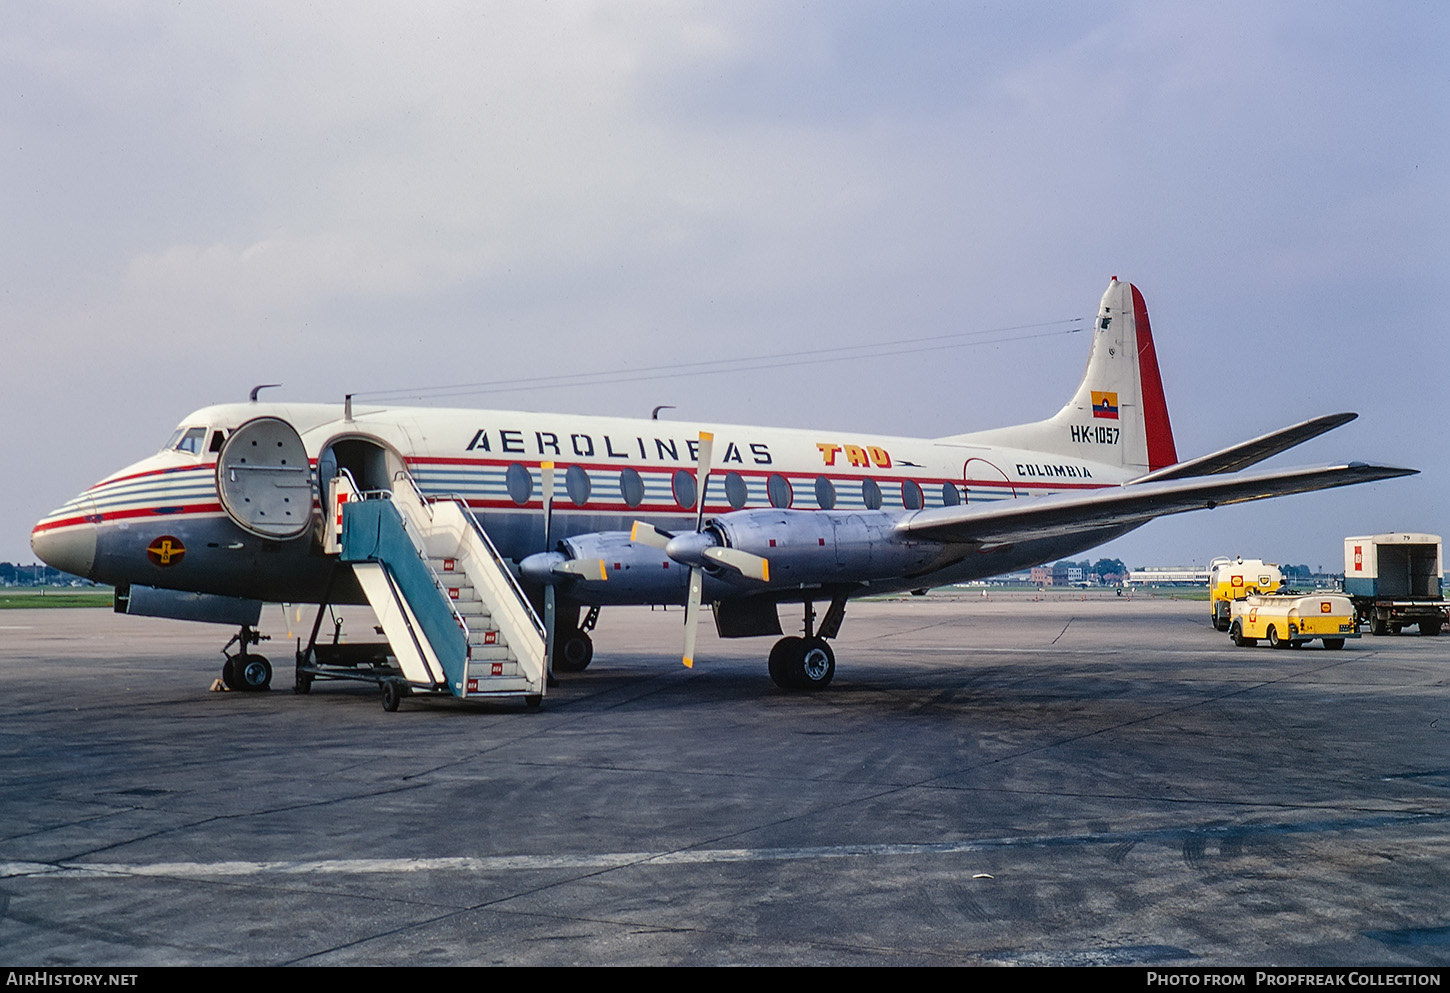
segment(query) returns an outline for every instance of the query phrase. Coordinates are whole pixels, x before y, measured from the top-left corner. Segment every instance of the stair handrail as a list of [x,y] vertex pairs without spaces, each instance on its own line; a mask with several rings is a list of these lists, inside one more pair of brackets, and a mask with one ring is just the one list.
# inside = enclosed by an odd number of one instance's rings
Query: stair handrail
[[421,489],[412,475],[405,470],[397,470],[394,479],[406,481],[421,503],[428,507],[437,502],[451,502],[458,505],[467,524],[481,541],[485,549],[506,580],[507,584],[539,636],[545,637],[544,626],[532,604],[522,589],[513,571],[497,549],[487,532],[479,523],[469,508],[465,497],[455,493],[426,495]]
[[[447,586],[433,567],[425,548],[419,545],[422,536],[415,534],[407,512],[401,508],[405,505],[393,501],[400,508],[399,516],[414,548],[421,562],[428,572],[437,590],[447,604],[450,612],[463,632],[466,646],[470,632],[466,619],[457,609],[447,591]],[[431,520],[432,513],[427,500],[410,475],[401,470],[394,476],[395,482],[400,478],[407,481],[418,498],[418,503],[428,511]],[[393,495],[392,491],[378,491],[387,494],[385,498],[392,499]]]

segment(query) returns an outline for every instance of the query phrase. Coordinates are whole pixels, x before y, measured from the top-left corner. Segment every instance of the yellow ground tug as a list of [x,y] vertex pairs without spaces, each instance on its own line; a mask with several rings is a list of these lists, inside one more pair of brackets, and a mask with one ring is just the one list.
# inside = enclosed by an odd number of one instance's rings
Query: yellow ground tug
[[1309,594],[1283,593],[1248,596],[1232,603],[1229,633],[1235,645],[1242,647],[1256,645],[1259,639],[1267,639],[1272,647],[1289,648],[1320,638],[1325,649],[1341,649],[1347,638],[1358,638],[1360,634],[1354,605],[1348,596],[1335,592],[1316,592]]

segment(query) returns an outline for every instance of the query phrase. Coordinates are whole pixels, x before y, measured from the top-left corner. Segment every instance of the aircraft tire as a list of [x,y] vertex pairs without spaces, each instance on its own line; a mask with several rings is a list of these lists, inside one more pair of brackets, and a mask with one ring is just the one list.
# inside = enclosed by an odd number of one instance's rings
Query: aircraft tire
[[768,668],[772,681],[781,689],[796,689],[801,688],[792,680],[792,660],[800,656],[802,652],[803,638],[792,636],[780,639],[772,647],[768,660]]
[[270,662],[264,656],[248,654],[243,656],[237,656],[233,661],[233,668],[238,685],[236,688],[245,692],[261,692],[269,689],[273,674]]
[[221,676],[223,684],[230,690],[239,692],[242,688],[239,682],[233,657],[227,657],[224,663]]
[[825,639],[813,638],[804,641],[791,666],[791,673],[797,689],[806,690],[820,690],[828,686],[834,676],[835,664],[834,653]]
[[553,658],[553,667],[556,672],[571,673],[579,673],[585,671],[592,661],[593,653],[592,639],[585,633],[577,630],[566,633],[560,638]]
[[1326,638],[1322,640],[1323,647],[1328,650],[1338,650],[1343,648],[1346,640],[1342,638]]

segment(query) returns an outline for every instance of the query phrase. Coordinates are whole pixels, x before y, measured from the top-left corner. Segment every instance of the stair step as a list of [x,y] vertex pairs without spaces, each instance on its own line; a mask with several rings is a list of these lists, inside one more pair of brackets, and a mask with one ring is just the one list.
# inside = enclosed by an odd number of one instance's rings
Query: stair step
[[504,661],[514,661],[515,657],[507,646],[470,646],[469,655],[471,663],[486,663]]
[[470,626],[468,640],[469,645],[507,647],[507,641],[502,632],[494,629],[476,629]]

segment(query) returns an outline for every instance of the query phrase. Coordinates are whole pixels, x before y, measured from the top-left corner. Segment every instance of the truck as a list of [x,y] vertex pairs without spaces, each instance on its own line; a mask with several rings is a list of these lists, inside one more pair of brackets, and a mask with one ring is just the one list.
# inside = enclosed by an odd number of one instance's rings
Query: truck
[[1281,592],[1261,595],[1253,594],[1231,603],[1230,637],[1235,645],[1241,647],[1257,645],[1259,639],[1266,639],[1274,648],[1291,648],[1319,638],[1326,650],[1342,649],[1347,639],[1361,636],[1355,608],[1350,598],[1341,593],[1321,591],[1307,594]]
[[1253,559],[1218,557],[1209,563],[1209,580],[1211,607],[1211,621],[1217,631],[1229,630],[1232,603],[1253,594],[1273,593],[1283,585],[1283,576],[1277,565]]
[[1421,636],[1437,636],[1446,622],[1447,606],[1442,587],[1443,556],[1441,536],[1422,533],[1396,532],[1346,538],[1344,542],[1345,562],[1344,592],[1353,600],[1360,620],[1374,635],[1399,634],[1404,627],[1417,625]]

